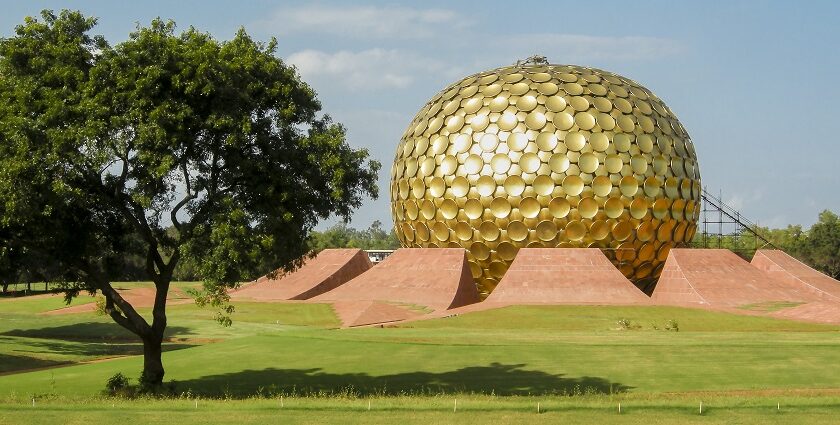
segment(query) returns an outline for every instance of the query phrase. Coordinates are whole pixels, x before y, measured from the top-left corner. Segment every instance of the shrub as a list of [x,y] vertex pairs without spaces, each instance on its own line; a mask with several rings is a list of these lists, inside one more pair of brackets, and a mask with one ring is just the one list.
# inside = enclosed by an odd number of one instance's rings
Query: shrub
[[108,393],[112,395],[116,395],[121,393],[125,393],[129,388],[129,378],[123,375],[120,371],[109,378],[106,383],[106,389]]
[[677,332],[679,332],[679,326],[677,321],[673,319],[668,320],[668,321],[665,326],[665,330]]

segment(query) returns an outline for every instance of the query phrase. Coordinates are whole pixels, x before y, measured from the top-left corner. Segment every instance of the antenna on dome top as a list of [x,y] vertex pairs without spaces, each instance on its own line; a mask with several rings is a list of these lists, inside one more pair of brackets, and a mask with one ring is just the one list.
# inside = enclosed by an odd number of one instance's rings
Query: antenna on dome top
[[549,63],[546,56],[538,55],[533,55],[525,59],[518,60],[515,64],[516,66],[529,65],[527,64],[540,65],[548,65]]

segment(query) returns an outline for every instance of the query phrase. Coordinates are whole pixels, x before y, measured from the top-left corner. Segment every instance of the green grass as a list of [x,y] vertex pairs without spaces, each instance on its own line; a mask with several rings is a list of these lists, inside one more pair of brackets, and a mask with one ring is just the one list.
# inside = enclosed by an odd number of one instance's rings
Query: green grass
[[[155,400],[92,399],[77,404],[64,399],[37,399],[34,407],[30,398],[9,399],[0,403],[0,423],[31,424],[56,423],[68,424],[115,423],[142,419],[145,424],[196,424],[208,422],[226,424],[302,423],[383,424],[403,423],[412,424],[556,423],[573,424],[610,423],[621,424],[677,423],[682,424],[723,424],[742,423],[787,424],[794,423],[835,424],[840,403],[837,396],[817,395],[801,396],[784,394],[766,398],[731,396],[633,398],[629,397],[589,397],[567,398],[502,397],[458,395],[455,409],[456,397],[288,398],[284,398],[282,408],[280,398],[233,401],[196,399]],[[700,414],[700,402],[704,410]],[[621,414],[617,408],[621,402]]]
[[[0,375],[0,419],[0,423],[54,423],[71,411],[74,421],[118,422],[145,410],[159,402],[163,413],[143,417],[151,423],[178,421],[197,422],[211,410],[215,422],[247,423],[277,419],[276,400],[259,398],[285,396],[290,405],[281,413],[292,422],[404,423],[467,423],[539,421],[633,423],[665,422],[734,423],[831,422],[829,412],[840,409],[840,367],[840,327],[767,318],[670,307],[520,306],[392,326],[337,330],[338,322],[329,305],[302,303],[237,303],[233,326],[224,329],[213,321],[214,312],[190,304],[169,306],[169,339],[163,362],[178,394],[240,401],[206,401],[206,411],[190,409],[192,401],[114,401],[116,407],[98,396],[107,378],[118,371],[135,378],[142,367],[141,346],[127,333],[106,318],[89,313],[58,315],[37,314],[54,308],[54,299],[38,297],[0,301]],[[454,397],[464,400],[463,411],[452,417],[449,405]],[[708,413],[702,417],[692,411],[701,398],[709,401]],[[628,320],[639,328],[624,331],[617,321]],[[679,332],[663,330],[670,320],[679,323]],[[377,410],[366,412],[366,399],[376,399]],[[613,411],[619,401],[627,403],[624,416]],[[536,402],[544,403],[548,413],[535,415]],[[776,413],[776,403],[783,403],[788,409]],[[30,407],[32,395],[40,400],[34,409]]]

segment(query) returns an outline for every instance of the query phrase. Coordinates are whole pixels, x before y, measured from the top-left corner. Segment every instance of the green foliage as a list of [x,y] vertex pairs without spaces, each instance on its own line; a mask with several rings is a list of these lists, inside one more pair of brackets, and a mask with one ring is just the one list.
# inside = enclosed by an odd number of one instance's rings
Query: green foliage
[[337,224],[322,232],[314,231],[311,234],[311,245],[314,251],[319,251],[329,248],[349,248],[372,249],[397,249],[400,245],[396,235],[393,230],[386,232],[382,227],[382,223],[376,219],[368,229],[358,230],[343,223]]
[[106,390],[108,394],[113,395],[121,394],[129,388],[130,383],[130,379],[120,372],[118,372],[109,378],[106,383]]
[[112,48],[102,37],[89,35],[97,20],[72,11],[43,12],[41,20],[27,17],[12,37],[0,41],[0,204],[0,275],[22,276],[31,265],[47,258],[56,271],[43,279],[57,282],[70,300],[82,291],[101,291],[106,300],[104,309],[115,321],[150,343],[159,345],[166,322],[165,302],[156,303],[150,325],[110,284],[109,280],[129,258],[137,258],[146,278],[152,280],[160,300],[164,300],[175,271],[182,258],[205,283],[205,294],[223,306],[226,301],[225,288],[255,277],[255,271],[292,266],[310,249],[308,235],[318,221],[334,215],[346,221],[366,196],[377,196],[376,177],[379,167],[366,150],[351,148],[345,139],[345,128],[322,113],[314,92],[286,63],[276,57],[276,42],[259,43],[242,30],[225,42],[192,28],[176,34],[174,22],[156,19]]
[[[782,250],[804,262],[810,266],[836,279],[840,277],[840,218],[833,212],[826,210],[819,214],[818,221],[811,228],[804,230],[801,225],[790,225],[782,229],[774,229],[758,226],[753,230],[757,233],[762,235]],[[764,241],[758,240],[751,232],[745,232],[739,236],[726,235],[719,237],[711,234],[705,245],[711,248],[722,248],[729,249],[748,260],[752,258],[756,249],[764,248]],[[702,233],[697,233],[691,245],[700,247],[704,246]]]
[[664,329],[670,331],[679,332],[679,326],[678,322],[674,319],[669,319],[666,324]]

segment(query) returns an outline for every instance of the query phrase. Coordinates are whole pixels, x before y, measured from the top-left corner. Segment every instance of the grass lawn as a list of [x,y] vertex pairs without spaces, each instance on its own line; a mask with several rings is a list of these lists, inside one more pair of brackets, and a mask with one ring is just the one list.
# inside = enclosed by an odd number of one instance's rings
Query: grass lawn
[[[145,422],[201,422],[211,411],[214,423],[248,423],[285,418],[294,422],[394,423],[579,422],[635,423],[650,422],[709,423],[832,423],[840,410],[840,353],[840,327],[669,307],[521,306],[379,328],[340,329],[329,305],[301,303],[238,303],[233,326],[224,329],[213,321],[214,312],[190,304],[169,306],[169,341],[164,356],[167,381],[175,381],[175,392],[188,400],[112,400],[99,396],[107,378],[118,372],[133,378],[140,374],[142,348],[130,335],[104,317],[89,313],[46,315],[38,314],[57,307],[49,296],[0,301],[0,423],[117,422],[141,413]],[[668,322],[678,324],[679,332],[664,330]],[[708,404],[703,417],[697,411],[701,400]],[[452,412],[454,398],[461,400],[460,412]],[[192,397],[217,399],[203,400],[196,411]],[[617,415],[618,402],[624,403],[625,414]],[[277,404],[282,394],[286,404],[281,412]],[[547,411],[537,416],[536,402]],[[367,412],[368,399],[376,408]]]

